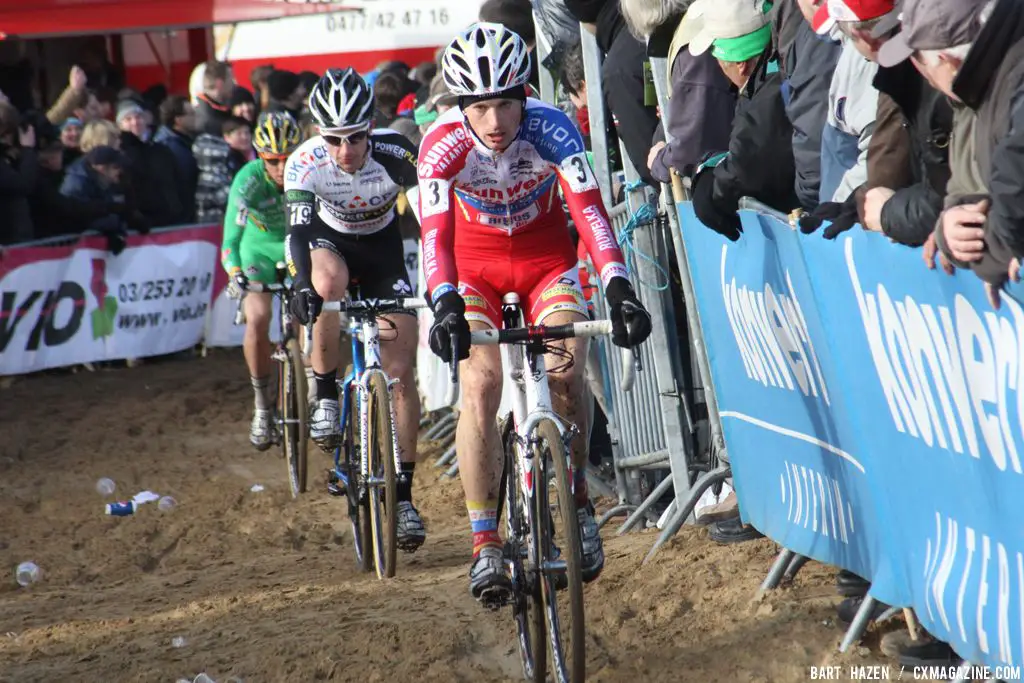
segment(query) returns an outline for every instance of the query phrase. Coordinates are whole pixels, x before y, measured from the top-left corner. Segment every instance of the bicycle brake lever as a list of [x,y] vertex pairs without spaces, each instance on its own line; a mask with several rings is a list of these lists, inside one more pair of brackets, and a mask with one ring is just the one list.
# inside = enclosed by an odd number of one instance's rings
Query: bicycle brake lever
[[313,345],[313,320],[309,324],[304,326],[305,338],[305,343],[302,349],[302,354],[304,359],[308,360],[310,359]]
[[458,389],[459,375],[458,371],[459,359],[459,349],[456,337],[451,337],[451,358],[449,362],[450,370],[450,380],[445,403],[450,406],[454,405],[457,399],[459,393]]

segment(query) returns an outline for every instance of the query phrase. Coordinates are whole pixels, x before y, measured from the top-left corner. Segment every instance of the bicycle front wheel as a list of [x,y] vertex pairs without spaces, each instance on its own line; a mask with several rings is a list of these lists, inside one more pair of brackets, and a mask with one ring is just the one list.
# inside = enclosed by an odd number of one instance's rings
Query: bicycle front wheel
[[368,436],[364,445],[367,454],[368,498],[376,571],[379,578],[390,578],[395,575],[397,558],[397,488],[392,417],[389,393],[385,377],[375,372],[370,378],[366,397]]
[[[586,675],[586,651],[581,550],[578,522],[566,448],[556,424],[544,419],[536,429],[534,493],[534,524],[537,534],[541,564],[540,581],[548,627],[552,670],[558,683],[583,683]],[[558,585],[565,585],[565,598],[560,606],[556,596]],[[553,487],[548,485],[548,474],[554,471]],[[549,500],[553,492],[555,500]]]
[[506,536],[505,551],[509,559],[514,592],[512,605],[524,678],[535,683],[545,683],[547,668],[547,653],[544,606],[538,572],[529,572],[526,567],[539,567],[537,536],[530,523],[530,509],[523,493],[512,415],[508,414],[500,428],[503,454],[503,469],[499,492],[499,509],[505,508]]
[[[357,562],[361,570],[365,572],[373,571],[372,531],[360,471],[360,459],[361,447],[355,427],[359,420],[358,395],[355,386],[346,383],[342,398],[347,407],[345,411],[346,420],[342,427],[343,435],[341,455],[338,459],[347,479],[346,497],[353,536],[353,541]],[[346,377],[350,376],[352,369],[351,364],[346,371]]]
[[300,347],[297,339],[289,339],[286,344],[286,357],[283,363],[281,382],[283,386],[278,398],[283,419],[283,444],[292,496],[296,498],[307,489],[308,412],[307,407],[307,383]]

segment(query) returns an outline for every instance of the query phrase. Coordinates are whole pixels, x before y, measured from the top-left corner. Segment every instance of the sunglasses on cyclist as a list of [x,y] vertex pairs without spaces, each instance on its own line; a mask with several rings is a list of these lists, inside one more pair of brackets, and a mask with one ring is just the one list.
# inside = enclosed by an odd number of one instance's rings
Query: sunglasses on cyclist
[[352,145],[360,144],[368,138],[368,131],[363,130],[344,136],[325,134],[321,134],[324,140],[329,146],[338,147],[345,143]]
[[261,157],[265,164],[272,166],[279,166],[285,164],[287,161],[287,157]]

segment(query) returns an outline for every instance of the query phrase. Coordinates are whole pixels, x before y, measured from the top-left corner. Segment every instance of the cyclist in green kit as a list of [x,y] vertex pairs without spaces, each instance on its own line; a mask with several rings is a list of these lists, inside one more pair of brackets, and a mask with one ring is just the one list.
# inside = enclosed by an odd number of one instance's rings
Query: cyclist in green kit
[[[229,287],[239,296],[248,290],[250,283],[272,284],[277,281],[276,264],[285,260],[284,245],[286,230],[285,201],[283,191],[285,165],[290,153],[298,147],[302,138],[298,124],[289,113],[267,112],[260,115],[253,136],[253,144],[260,157],[248,163],[238,172],[231,186],[225,217],[221,262],[230,279]],[[274,443],[273,402],[269,388],[271,361],[269,330],[272,314],[272,297],[271,293],[251,292],[244,296],[243,305],[246,322],[243,349],[254,392],[255,409],[250,429],[250,442],[259,450],[266,450]]]

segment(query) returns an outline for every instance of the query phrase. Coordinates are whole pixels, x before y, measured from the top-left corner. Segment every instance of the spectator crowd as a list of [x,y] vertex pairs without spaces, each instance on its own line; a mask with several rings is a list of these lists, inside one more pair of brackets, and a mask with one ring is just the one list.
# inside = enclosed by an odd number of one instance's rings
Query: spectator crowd
[[[261,111],[288,111],[299,121],[307,135],[317,134],[306,105],[307,94],[320,75],[311,72],[293,73],[268,66],[256,68],[251,75],[253,91],[236,83],[230,64],[212,60],[194,68],[190,95],[170,94],[160,84],[141,92],[131,88],[92,88],[86,70],[75,65],[70,71],[66,88],[48,110],[25,102],[21,108],[0,92],[0,216],[0,246],[96,230],[105,235],[112,252],[123,248],[127,231],[146,232],[154,227],[222,222],[232,181],[239,168],[256,157],[252,146],[253,125]],[[424,63],[413,69],[401,62],[388,61],[371,73],[377,98],[376,124],[380,127],[392,126],[415,141],[442,110],[455,105],[437,74],[437,63]]]

